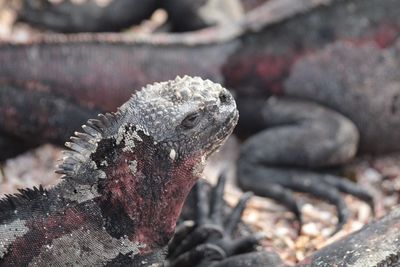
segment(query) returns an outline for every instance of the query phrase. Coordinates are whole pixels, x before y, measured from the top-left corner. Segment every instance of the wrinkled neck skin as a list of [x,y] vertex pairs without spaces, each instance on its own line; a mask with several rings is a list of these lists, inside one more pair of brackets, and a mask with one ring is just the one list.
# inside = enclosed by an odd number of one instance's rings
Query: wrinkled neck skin
[[92,158],[100,170],[104,171],[106,178],[99,181],[98,189],[100,196],[97,201],[102,211],[102,215],[106,220],[113,221],[109,231],[116,239],[126,235],[132,242],[137,242],[142,245],[141,254],[153,253],[157,249],[165,247],[172,236],[185,199],[193,186],[198,179],[203,167],[203,162],[200,154],[183,158],[164,144],[157,144],[148,136],[139,131],[133,146],[124,139],[122,141],[107,139],[100,141],[99,146],[112,147],[116,153],[105,153],[109,155],[106,159],[98,157],[95,152]]

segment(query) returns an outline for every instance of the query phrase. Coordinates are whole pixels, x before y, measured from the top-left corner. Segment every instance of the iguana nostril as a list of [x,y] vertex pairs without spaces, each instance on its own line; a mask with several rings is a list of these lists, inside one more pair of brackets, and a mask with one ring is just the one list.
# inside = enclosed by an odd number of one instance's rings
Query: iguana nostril
[[229,102],[229,95],[225,92],[221,92],[219,96],[220,101],[223,105],[224,104]]

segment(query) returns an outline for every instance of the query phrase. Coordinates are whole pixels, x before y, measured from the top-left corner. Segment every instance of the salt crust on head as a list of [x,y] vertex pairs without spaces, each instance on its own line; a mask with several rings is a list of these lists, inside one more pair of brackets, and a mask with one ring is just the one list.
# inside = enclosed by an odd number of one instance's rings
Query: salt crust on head
[[[82,172],[81,167],[97,170],[99,178],[105,178],[104,173],[100,170],[98,170],[94,162],[90,160],[90,155],[95,152],[99,141],[105,138],[113,137],[118,143],[121,139],[132,140],[123,151],[132,151],[135,142],[140,142],[141,138],[138,134],[139,131],[146,135],[151,136],[155,142],[161,141],[168,133],[173,131],[179,121],[186,116],[193,110],[203,108],[207,105],[219,105],[220,101],[219,97],[221,93],[228,91],[220,85],[209,80],[204,80],[199,77],[179,76],[173,80],[154,83],[146,86],[136,93],[114,113],[99,114],[98,119],[94,119],[88,120],[87,125],[82,126],[84,133],[75,133],[76,137],[71,137],[71,141],[65,144],[73,151],[65,151],[64,156],[57,172],[72,177]],[[131,131],[126,132],[125,127],[132,127]]]

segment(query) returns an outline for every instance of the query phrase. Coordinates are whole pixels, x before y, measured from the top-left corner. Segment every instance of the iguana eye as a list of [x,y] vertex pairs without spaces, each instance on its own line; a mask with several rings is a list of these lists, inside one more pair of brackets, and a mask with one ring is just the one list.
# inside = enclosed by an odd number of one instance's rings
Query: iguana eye
[[189,129],[193,128],[194,127],[198,124],[200,116],[200,114],[198,113],[191,113],[183,120],[181,124],[184,128]]

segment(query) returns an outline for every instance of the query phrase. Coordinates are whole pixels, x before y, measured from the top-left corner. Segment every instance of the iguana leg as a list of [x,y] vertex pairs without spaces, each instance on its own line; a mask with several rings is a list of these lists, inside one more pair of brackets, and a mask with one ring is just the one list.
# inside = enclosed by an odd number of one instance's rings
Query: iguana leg
[[[349,193],[367,202],[372,206],[373,201],[370,195],[355,184],[348,181],[342,180],[335,176],[314,172],[313,169],[320,169],[345,163],[355,155],[357,147],[359,134],[354,124],[340,114],[314,103],[282,98],[272,98],[263,102],[241,103],[247,106],[247,112],[252,110],[261,121],[265,129],[246,140],[242,147],[238,165],[238,175],[239,183],[242,188],[276,200],[281,201],[280,195],[288,194],[289,190],[305,192],[325,200],[336,206],[338,214],[338,222],[337,231],[346,222],[348,215],[346,206],[340,195],[340,192]],[[272,190],[272,185],[280,185]],[[293,205],[289,207],[293,210]],[[287,203],[286,199],[283,204]]]
[[[204,264],[214,266],[232,266],[229,259],[236,255],[240,262],[246,259],[254,258],[253,251],[261,236],[256,234],[246,236],[236,239],[232,237],[240,221],[242,213],[251,194],[247,193],[242,196],[237,205],[233,208],[228,217],[224,219],[226,208],[223,198],[223,194],[225,183],[225,177],[221,176],[216,187],[212,188],[211,197],[208,197],[208,185],[203,181],[199,181],[195,188],[196,204],[195,202],[196,214],[195,224],[183,223],[178,227],[175,235],[169,246],[168,267],[185,266],[203,266]],[[271,255],[267,252],[263,252],[263,258],[279,259],[275,254]],[[253,266],[266,266],[262,264]]]
[[51,3],[47,0],[24,0],[22,8],[19,15],[21,20],[56,31],[65,32],[90,32],[113,31],[117,31],[139,23],[143,20],[149,17],[156,8],[156,0],[139,1],[127,0],[114,0],[105,6],[101,6],[95,1],[91,0],[78,4],[70,0],[65,0],[58,4]]

